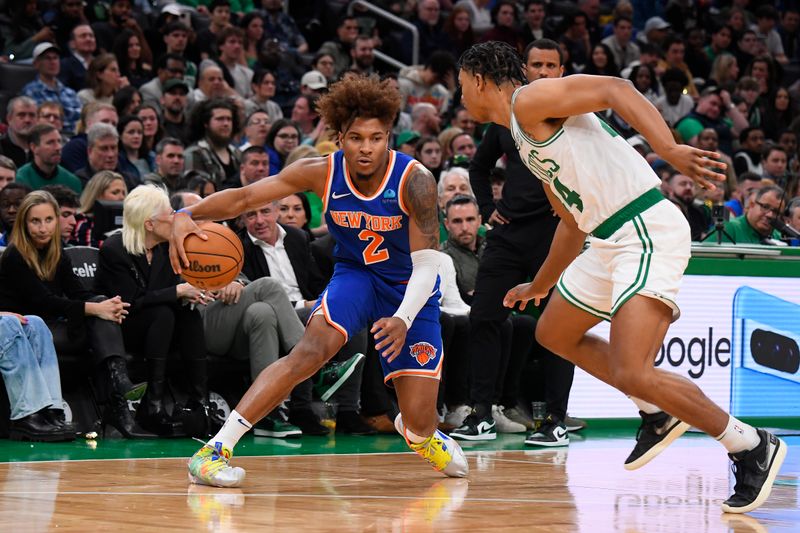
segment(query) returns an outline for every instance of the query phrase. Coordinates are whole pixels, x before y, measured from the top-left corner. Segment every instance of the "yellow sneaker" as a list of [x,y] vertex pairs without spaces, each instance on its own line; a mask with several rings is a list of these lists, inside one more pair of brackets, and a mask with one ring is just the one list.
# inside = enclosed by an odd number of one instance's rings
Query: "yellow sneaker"
[[459,444],[449,437],[437,429],[431,436],[424,441],[417,444],[408,442],[410,448],[423,458],[435,469],[450,477],[466,477],[469,471],[468,463]]
[[232,456],[232,450],[221,446],[220,442],[217,448],[205,445],[188,460],[189,479],[192,483],[220,487],[239,487],[245,478],[245,470],[239,467],[229,467],[229,461]]

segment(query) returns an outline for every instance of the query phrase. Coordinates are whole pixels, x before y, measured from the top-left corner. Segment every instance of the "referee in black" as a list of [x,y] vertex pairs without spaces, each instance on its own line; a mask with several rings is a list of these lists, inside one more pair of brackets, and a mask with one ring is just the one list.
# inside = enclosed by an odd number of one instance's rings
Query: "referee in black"
[[[470,180],[483,219],[493,227],[487,235],[487,244],[480,262],[470,314],[471,329],[469,350],[470,364],[470,400],[473,410],[461,426],[450,433],[452,437],[465,440],[490,440],[496,438],[495,422],[492,415],[492,403],[499,395],[496,383],[504,381],[501,330],[511,311],[501,302],[509,289],[535,276],[548,254],[559,219],[553,213],[540,181],[523,164],[509,130],[491,123],[469,168]],[[566,445],[569,441],[564,423],[574,372],[574,364],[541,348],[548,416],[540,427],[526,437],[526,444],[552,446]],[[560,77],[563,73],[562,54],[558,44],[550,39],[540,39],[529,44],[525,51],[527,76],[529,82],[542,77]],[[506,177],[501,199],[495,204],[492,199],[489,175],[499,158],[507,156]]]

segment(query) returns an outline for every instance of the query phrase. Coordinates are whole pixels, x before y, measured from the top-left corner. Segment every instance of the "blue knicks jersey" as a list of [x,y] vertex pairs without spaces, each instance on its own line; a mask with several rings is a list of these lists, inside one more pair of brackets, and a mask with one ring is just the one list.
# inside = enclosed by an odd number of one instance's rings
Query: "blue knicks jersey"
[[323,201],[325,216],[329,231],[336,242],[334,257],[339,261],[362,265],[389,282],[404,283],[409,280],[412,269],[408,232],[408,214],[401,198],[405,180],[417,161],[404,153],[390,150],[387,169],[382,181],[375,193],[368,197],[358,191],[349,174],[342,150],[329,155],[328,173]]

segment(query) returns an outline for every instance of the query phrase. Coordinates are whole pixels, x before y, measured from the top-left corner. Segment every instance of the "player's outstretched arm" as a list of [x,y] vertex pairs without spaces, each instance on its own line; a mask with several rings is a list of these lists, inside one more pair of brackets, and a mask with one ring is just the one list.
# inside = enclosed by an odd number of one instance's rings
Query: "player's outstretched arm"
[[630,81],[615,77],[580,75],[574,75],[569,77],[536,80],[520,91],[515,103],[515,114],[525,130],[533,131],[535,125],[547,119],[564,118],[575,115],[595,112],[611,108],[645,137],[654,151],[675,168],[705,188],[714,189],[713,181],[724,181],[725,164],[718,161],[719,154],[676,143],[672,134],[658,111],[634,86]]
[[417,164],[406,179],[404,188],[400,193],[404,205],[409,214],[409,240],[412,263],[412,273],[407,285],[402,302],[393,316],[382,318],[375,322],[371,330],[376,341],[376,349],[390,362],[400,354],[405,342],[406,334],[416,316],[429,299],[433,291],[438,274],[440,255],[438,248],[439,225],[437,211],[437,190],[435,180],[429,171],[420,164]]
[[228,189],[210,195],[188,209],[176,214],[173,219],[169,253],[173,270],[177,273],[181,273],[181,266],[189,265],[183,246],[184,239],[193,232],[202,238],[206,238],[195,222],[205,220],[226,220],[255,209],[299,191],[312,190],[318,194],[322,194],[327,174],[328,158],[310,158],[299,160],[285,168],[276,175],[268,177],[244,187]]
[[580,253],[587,235],[579,229],[574,218],[554,195],[549,187],[545,185],[544,189],[552,206],[561,219],[557,227],[548,255],[531,283],[520,284],[508,291],[503,301],[505,306],[512,308],[519,302],[520,310],[524,310],[527,302],[532,299],[537,306],[542,298],[546,297],[564,270]]

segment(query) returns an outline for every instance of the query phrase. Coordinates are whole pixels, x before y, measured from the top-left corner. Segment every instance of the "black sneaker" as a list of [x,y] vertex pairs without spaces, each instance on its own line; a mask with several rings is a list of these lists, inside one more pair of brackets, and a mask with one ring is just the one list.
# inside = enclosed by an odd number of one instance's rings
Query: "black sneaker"
[[642,421],[636,435],[637,442],[633,450],[625,461],[624,468],[628,470],[634,470],[643,466],[658,455],[670,444],[691,427],[686,423],[664,412],[649,414],[639,411]]
[[322,436],[330,434],[330,429],[321,424],[319,419],[311,409],[303,409],[299,410],[290,411],[289,422],[293,425],[301,429],[303,435],[308,436]]
[[365,423],[359,414],[354,411],[339,411],[336,416],[336,421],[335,432],[338,434],[347,434],[359,436],[372,435],[376,434],[377,432],[373,427]]
[[466,418],[461,426],[451,431],[450,436],[454,439],[476,441],[495,440],[497,435],[495,422],[490,414],[483,418],[478,418],[477,413],[473,410]]
[[757,429],[761,441],[755,449],[728,455],[733,462],[732,468],[735,479],[734,494],[722,504],[722,512],[733,513],[747,513],[757,508],[768,498],[777,474],[785,458],[787,449],[786,444],[774,435],[762,429]]
[[528,434],[524,442],[528,446],[539,446],[554,447],[565,446],[569,444],[569,437],[567,428],[561,420],[554,415],[549,414],[542,422],[538,429]]

